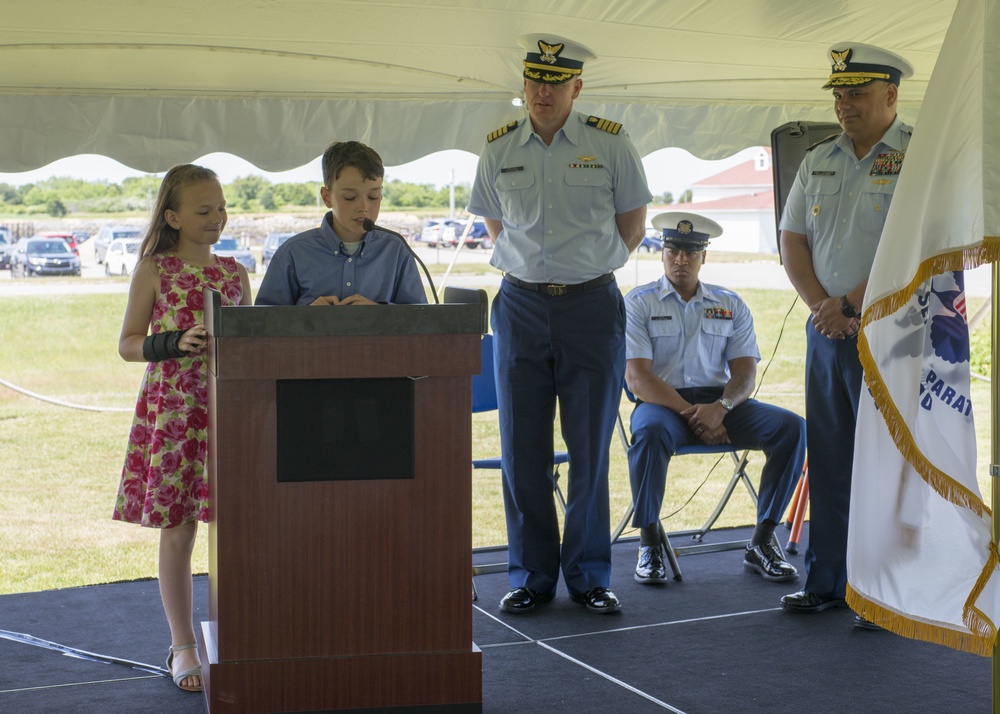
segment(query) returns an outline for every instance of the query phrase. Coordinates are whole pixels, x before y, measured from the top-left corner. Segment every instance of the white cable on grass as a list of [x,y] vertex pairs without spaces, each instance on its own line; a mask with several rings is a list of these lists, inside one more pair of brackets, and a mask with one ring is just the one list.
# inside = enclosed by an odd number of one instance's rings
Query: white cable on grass
[[75,404],[59,400],[32,392],[1,378],[0,379],[0,385],[4,386],[23,395],[48,403],[63,407],[81,410],[101,412],[131,412],[135,408],[100,407]]

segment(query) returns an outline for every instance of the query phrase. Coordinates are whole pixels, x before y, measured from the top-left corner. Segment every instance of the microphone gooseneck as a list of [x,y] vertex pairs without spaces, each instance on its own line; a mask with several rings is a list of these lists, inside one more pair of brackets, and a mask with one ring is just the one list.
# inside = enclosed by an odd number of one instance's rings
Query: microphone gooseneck
[[376,225],[371,219],[367,218],[363,222],[362,226],[366,232],[377,230],[387,233],[399,239],[407,250],[414,258],[423,270],[430,286],[435,303],[440,304],[435,286],[428,269],[424,263],[401,234],[383,227]]

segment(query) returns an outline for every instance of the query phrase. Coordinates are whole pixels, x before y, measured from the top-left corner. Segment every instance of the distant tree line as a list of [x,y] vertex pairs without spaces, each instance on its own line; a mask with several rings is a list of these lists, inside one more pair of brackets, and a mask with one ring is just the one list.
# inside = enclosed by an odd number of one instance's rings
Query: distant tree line
[[[126,179],[119,184],[106,181],[93,181],[64,177],[53,177],[37,183],[16,186],[0,183],[0,213],[19,215],[45,215],[57,217],[81,213],[145,213],[151,210],[161,181],[156,175]],[[305,207],[323,207],[319,192],[320,182],[274,184],[261,176],[245,176],[223,186],[230,211],[253,213],[299,210]],[[384,183],[382,209],[423,209],[448,208],[450,204],[450,189],[393,180]],[[455,185],[455,206],[467,205],[470,189],[467,184]]]

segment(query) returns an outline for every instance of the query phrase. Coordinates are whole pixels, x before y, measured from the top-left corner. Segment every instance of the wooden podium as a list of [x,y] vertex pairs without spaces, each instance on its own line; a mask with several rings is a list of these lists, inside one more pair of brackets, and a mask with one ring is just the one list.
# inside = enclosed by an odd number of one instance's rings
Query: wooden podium
[[209,620],[203,623],[201,653],[206,701],[211,714],[358,710],[482,712],[482,656],[472,640],[471,579],[471,375],[480,370],[480,338],[486,319],[481,305],[403,305],[336,307],[221,307],[220,294],[206,290],[205,322],[209,333],[209,483],[212,513],[209,525]]

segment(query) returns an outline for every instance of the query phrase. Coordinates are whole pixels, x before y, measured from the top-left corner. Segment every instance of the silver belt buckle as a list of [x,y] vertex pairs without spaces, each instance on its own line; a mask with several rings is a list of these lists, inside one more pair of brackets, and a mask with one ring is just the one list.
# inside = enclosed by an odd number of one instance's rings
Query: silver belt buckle
[[567,294],[567,286],[564,284],[547,284],[546,287],[546,291],[549,296],[555,296],[553,297],[562,296]]

